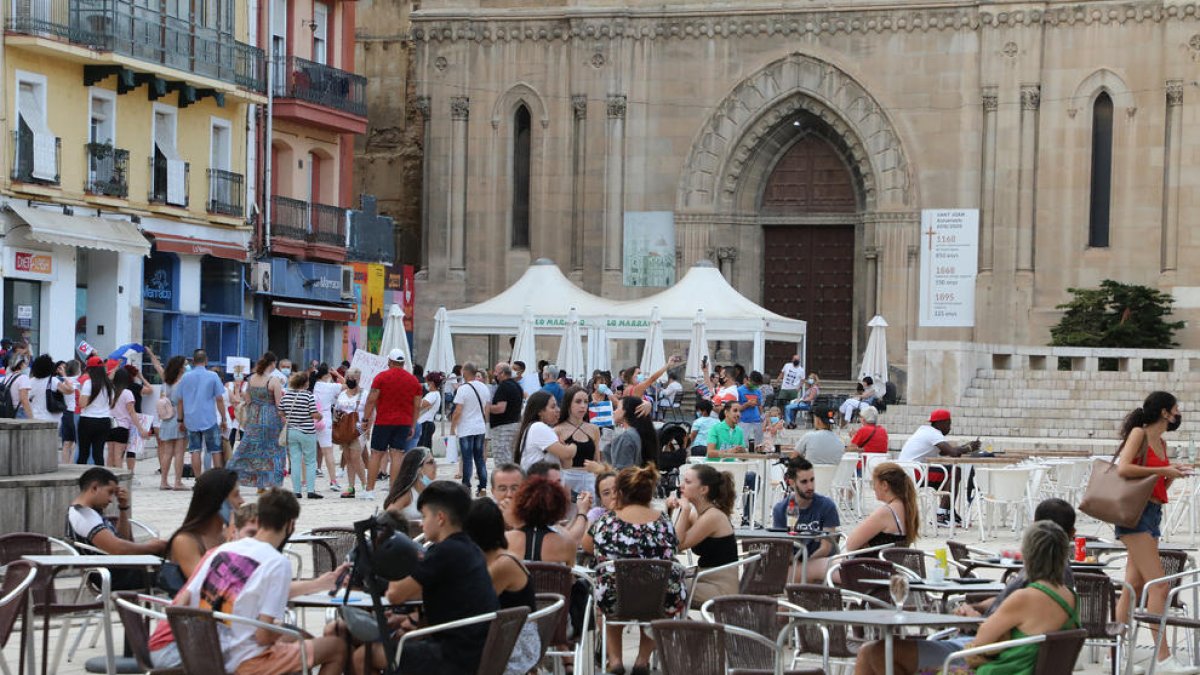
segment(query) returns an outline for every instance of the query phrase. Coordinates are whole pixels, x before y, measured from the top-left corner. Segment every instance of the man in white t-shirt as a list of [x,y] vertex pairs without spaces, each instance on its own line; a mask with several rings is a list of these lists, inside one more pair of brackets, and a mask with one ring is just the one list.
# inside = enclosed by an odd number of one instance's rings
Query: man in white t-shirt
[[[127,490],[120,487],[116,475],[104,467],[91,467],[78,478],[79,493],[68,509],[66,516],[65,536],[69,542],[86,545],[111,555],[136,555],[140,554],[163,555],[166,551],[166,542],[156,538],[143,542],[133,542],[130,520],[130,496]],[[143,571],[128,569],[112,569],[111,573],[113,590],[133,590],[145,587],[146,582]],[[118,504],[118,517],[115,523],[105,518],[103,513],[115,498]]]
[[476,377],[478,370],[474,363],[468,362],[463,364],[462,370],[464,382],[456,391],[454,399],[455,408],[451,418],[451,436],[457,436],[463,464],[462,482],[469,490],[473,467],[478,478],[477,495],[481,497],[487,486],[484,452],[484,442],[487,430],[487,419],[486,406],[491,403],[492,393],[487,385]]
[[[273,488],[259,496],[257,507],[258,531],[256,535],[224,544],[208,555],[175,600],[176,605],[201,608],[270,623],[281,621],[286,611],[292,575],[290,560],[280,552],[295,529],[300,507],[293,493]],[[238,675],[269,675],[299,671],[301,667],[299,642],[284,642],[279,634],[240,623],[218,623],[218,633],[226,672]],[[340,675],[346,656],[346,641],[338,635],[305,640],[306,658],[309,667],[319,666],[322,675]],[[151,653],[153,664],[159,668],[178,667],[178,653],[174,641]]]
[[795,353],[790,362],[784,364],[780,374],[781,381],[779,394],[776,398],[777,403],[785,403],[795,398],[798,394],[800,386],[805,377],[805,370],[801,363],[799,355]]
[[[898,459],[901,462],[935,463],[938,456],[958,457],[967,453],[977,451],[981,445],[979,439],[957,446],[949,442],[946,437],[951,428],[951,415],[949,410],[937,409],[931,413],[928,424],[920,427],[910,436],[903,446]],[[930,467],[927,483],[941,490],[944,483],[948,482],[946,474],[941,468]],[[941,506],[938,510],[939,518],[948,519],[949,496],[943,495]]]

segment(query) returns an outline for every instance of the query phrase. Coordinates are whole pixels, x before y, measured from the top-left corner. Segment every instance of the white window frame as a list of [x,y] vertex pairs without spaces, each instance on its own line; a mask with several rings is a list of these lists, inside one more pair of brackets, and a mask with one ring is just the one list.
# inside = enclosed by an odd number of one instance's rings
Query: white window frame
[[[212,116],[210,119],[210,146],[209,167],[226,171],[232,171],[233,162],[232,147],[232,125],[229,119]],[[214,133],[217,128],[224,129],[225,143],[224,153],[227,161],[225,166],[217,166],[216,159],[217,157],[216,134]]]
[[[151,129],[151,158],[155,157],[154,152],[157,147],[158,127],[157,117],[162,114],[171,118],[171,153],[163,152],[168,162],[167,176],[166,203],[173,206],[186,207],[187,184],[176,184],[172,179],[171,175],[172,171],[170,161],[184,161],[178,150],[179,108],[155,102],[152,107],[151,116],[152,120]],[[187,182],[187,175],[186,170],[179,179]]]
[[[312,61],[325,65],[330,64],[329,35],[328,26],[332,16],[332,7],[327,3],[316,0],[313,4],[313,28],[312,32],[313,38],[313,48]],[[323,18],[318,12],[318,8],[323,10]],[[317,50],[318,41],[321,48],[319,54]]]
[[[42,119],[34,121],[41,122],[39,126],[30,125],[35,132],[40,131],[53,135],[53,131],[49,128],[48,99],[48,80],[47,76],[37,73],[21,70],[15,70],[15,84],[13,100],[12,123],[12,130],[19,129],[21,92],[21,84],[27,84],[33,87],[39,104]],[[59,160],[56,154],[55,159],[56,164],[55,169],[56,174],[61,171],[61,167],[57,165]]]
[[[94,112],[93,104],[98,99],[103,100],[108,105],[111,116],[111,137],[107,140],[113,147],[117,147],[117,96],[115,91],[97,87],[89,87],[89,102],[87,123],[88,125],[88,134],[89,142],[93,142],[91,136],[91,122]],[[106,141],[99,139],[94,142],[102,143]]]

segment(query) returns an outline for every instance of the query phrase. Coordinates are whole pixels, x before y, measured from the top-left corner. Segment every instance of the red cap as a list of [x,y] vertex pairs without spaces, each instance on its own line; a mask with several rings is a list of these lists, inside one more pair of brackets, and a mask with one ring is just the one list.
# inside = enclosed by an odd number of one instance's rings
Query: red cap
[[949,410],[945,409],[936,409],[930,414],[929,422],[947,421],[951,419],[951,414]]
[[87,359],[86,364],[87,367],[91,367],[103,365],[103,361],[97,356],[92,356]]

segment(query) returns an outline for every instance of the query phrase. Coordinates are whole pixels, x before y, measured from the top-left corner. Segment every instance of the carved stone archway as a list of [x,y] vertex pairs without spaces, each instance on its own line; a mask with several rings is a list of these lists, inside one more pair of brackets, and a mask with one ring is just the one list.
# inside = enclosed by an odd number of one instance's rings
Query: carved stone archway
[[755,165],[760,143],[789,118],[803,112],[820,118],[844,141],[850,165],[861,180],[865,211],[912,209],[917,202],[915,183],[900,137],[886,112],[864,87],[839,67],[806,54],[794,53],[769,64],[739,83],[718,105],[696,137],[681,174],[677,197],[678,212],[736,212],[745,210],[745,200],[739,195]]

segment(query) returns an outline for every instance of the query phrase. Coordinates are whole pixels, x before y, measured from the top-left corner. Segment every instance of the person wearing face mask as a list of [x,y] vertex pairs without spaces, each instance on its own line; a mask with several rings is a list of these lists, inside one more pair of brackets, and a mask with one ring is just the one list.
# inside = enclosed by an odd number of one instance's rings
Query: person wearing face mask
[[713,405],[710,400],[698,399],[695,405],[696,411],[696,419],[692,422],[688,439],[690,455],[704,457],[707,453],[708,432],[721,421],[712,415]]
[[[1138,523],[1132,528],[1115,526],[1115,534],[1129,552],[1124,579],[1133,587],[1132,597],[1141,597],[1145,584],[1165,575],[1160,559],[1158,546],[1163,507],[1168,502],[1168,490],[1173,480],[1190,475],[1191,469],[1183,464],[1171,463],[1164,433],[1177,431],[1183,420],[1175,395],[1164,391],[1157,391],[1148,395],[1142,405],[1126,415],[1121,432],[1122,445],[1116,460],[1118,476],[1130,480],[1157,475],[1156,482]],[[1158,645],[1154,673],[1193,673],[1197,670],[1171,652],[1171,640],[1159,639],[1156,621],[1151,626]],[[1157,584],[1150,589],[1146,602],[1146,612],[1156,615],[1164,613],[1168,584]],[[1117,621],[1128,621],[1131,607],[1128,598],[1130,594],[1122,593],[1116,609]]]
[[796,429],[795,417],[796,413],[802,411],[811,411],[814,403],[820,391],[820,379],[817,373],[810,373],[804,382],[805,387],[804,394],[800,399],[794,400],[785,407],[784,412],[785,421],[789,429]]
[[780,408],[775,405],[766,410],[763,420],[762,429],[763,427],[761,446],[764,452],[772,452],[777,444],[777,440],[784,427],[784,423]]
[[271,372],[271,376],[279,380],[282,386],[286,386],[288,380],[292,372],[292,362],[288,358],[283,358],[278,361],[277,367]]
[[805,370],[801,363],[799,355],[795,353],[789,363],[785,363],[780,373],[780,390],[776,397],[776,404],[785,405],[799,396],[800,385],[805,381]]
[[[358,432],[349,443],[340,443],[342,463],[345,467],[348,490],[339,495],[343,498],[375,499],[373,493],[366,489],[366,450],[361,440],[362,432],[365,428],[364,412],[367,395],[360,387],[361,370],[352,367],[345,372],[344,388],[337,397],[334,404],[334,425],[344,416],[349,415],[354,416],[354,424]],[[361,482],[361,489],[356,490],[356,481]]]
[[436,479],[437,472],[436,459],[428,448],[418,447],[404,454],[398,476],[384,502],[384,508],[395,518],[403,522],[417,522],[421,520],[421,513],[417,506],[420,495],[426,487]]
[[232,512],[243,504],[239,489],[237,472],[222,468],[214,468],[202,474],[196,481],[188,510],[182,524],[170,537],[167,544],[167,570],[171,570],[171,564],[176,565],[181,576],[175,577],[173,571],[165,571],[159,574],[159,587],[173,596],[181,589],[183,581],[194,573],[207,551],[225,543],[226,528],[232,519]]

